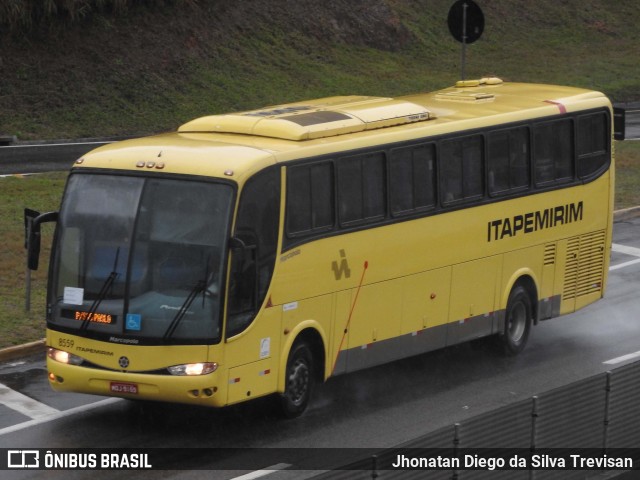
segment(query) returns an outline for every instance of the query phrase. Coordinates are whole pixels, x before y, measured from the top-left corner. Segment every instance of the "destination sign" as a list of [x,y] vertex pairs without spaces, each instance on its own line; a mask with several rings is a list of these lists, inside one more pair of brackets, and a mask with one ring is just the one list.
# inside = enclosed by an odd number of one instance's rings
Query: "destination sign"
[[70,310],[62,310],[62,317],[67,318],[73,319],[81,321],[88,321],[93,323],[108,324],[115,324],[116,322],[117,316],[108,313],[90,312]]

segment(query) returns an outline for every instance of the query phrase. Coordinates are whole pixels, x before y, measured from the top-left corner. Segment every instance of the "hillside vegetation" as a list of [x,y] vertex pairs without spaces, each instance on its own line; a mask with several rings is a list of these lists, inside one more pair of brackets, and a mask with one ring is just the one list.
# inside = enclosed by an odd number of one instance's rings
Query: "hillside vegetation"
[[[41,0],[37,2],[0,1],[0,135],[16,135],[21,140],[143,134],[175,129],[179,124],[197,116],[336,94],[395,95],[446,87],[460,78],[460,45],[449,35],[446,20],[452,0]],[[476,0],[485,12],[485,35],[468,48],[467,78],[495,74],[509,80],[570,84],[605,91],[614,101],[640,100],[640,82],[638,12],[636,1],[628,0],[613,2],[602,0],[528,1],[520,0]],[[9,15],[10,7],[22,4],[23,11]]]

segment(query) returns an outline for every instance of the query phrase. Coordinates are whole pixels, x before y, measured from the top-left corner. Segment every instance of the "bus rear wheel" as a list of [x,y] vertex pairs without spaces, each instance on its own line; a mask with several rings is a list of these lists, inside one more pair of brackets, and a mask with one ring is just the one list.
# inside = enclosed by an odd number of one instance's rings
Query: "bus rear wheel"
[[510,293],[505,314],[505,320],[504,331],[499,337],[503,353],[510,356],[516,355],[524,349],[528,340],[532,322],[533,311],[531,298],[528,291],[521,285],[516,285]]
[[287,418],[294,418],[300,416],[306,409],[311,397],[314,383],[313,357],[312,352],[309,346],[306,342],[297,342],[291,349],[287,363],[285,382],[285,390],[280,399],[280,405],[282,414]]

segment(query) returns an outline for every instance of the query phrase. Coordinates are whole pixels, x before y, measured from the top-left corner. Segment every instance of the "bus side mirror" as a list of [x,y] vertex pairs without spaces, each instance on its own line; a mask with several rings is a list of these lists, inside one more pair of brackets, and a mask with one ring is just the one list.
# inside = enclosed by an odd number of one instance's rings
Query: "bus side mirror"
[[54,222],[58,220],[58,212],[49,212],[42,214],[34,210],[25,208],[24,213],[25,237],[25,247],[27,251],[27,265],[30,270],[38,270],[41,242],[41,231],[40,227],[41,223]]

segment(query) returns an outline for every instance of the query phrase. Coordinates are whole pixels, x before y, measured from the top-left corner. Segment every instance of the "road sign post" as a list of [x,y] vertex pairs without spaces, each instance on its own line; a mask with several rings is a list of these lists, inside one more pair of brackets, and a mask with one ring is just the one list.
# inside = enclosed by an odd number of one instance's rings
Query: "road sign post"
[[465,80],[466,70],[466,46],[478,40],[482,34],[484,29],[484,16],[480,7],[472,0],[458,0],[451,6],[448,16],[448,25],[450,32],[455,39],[462,43],[461,60],[461,80]]

